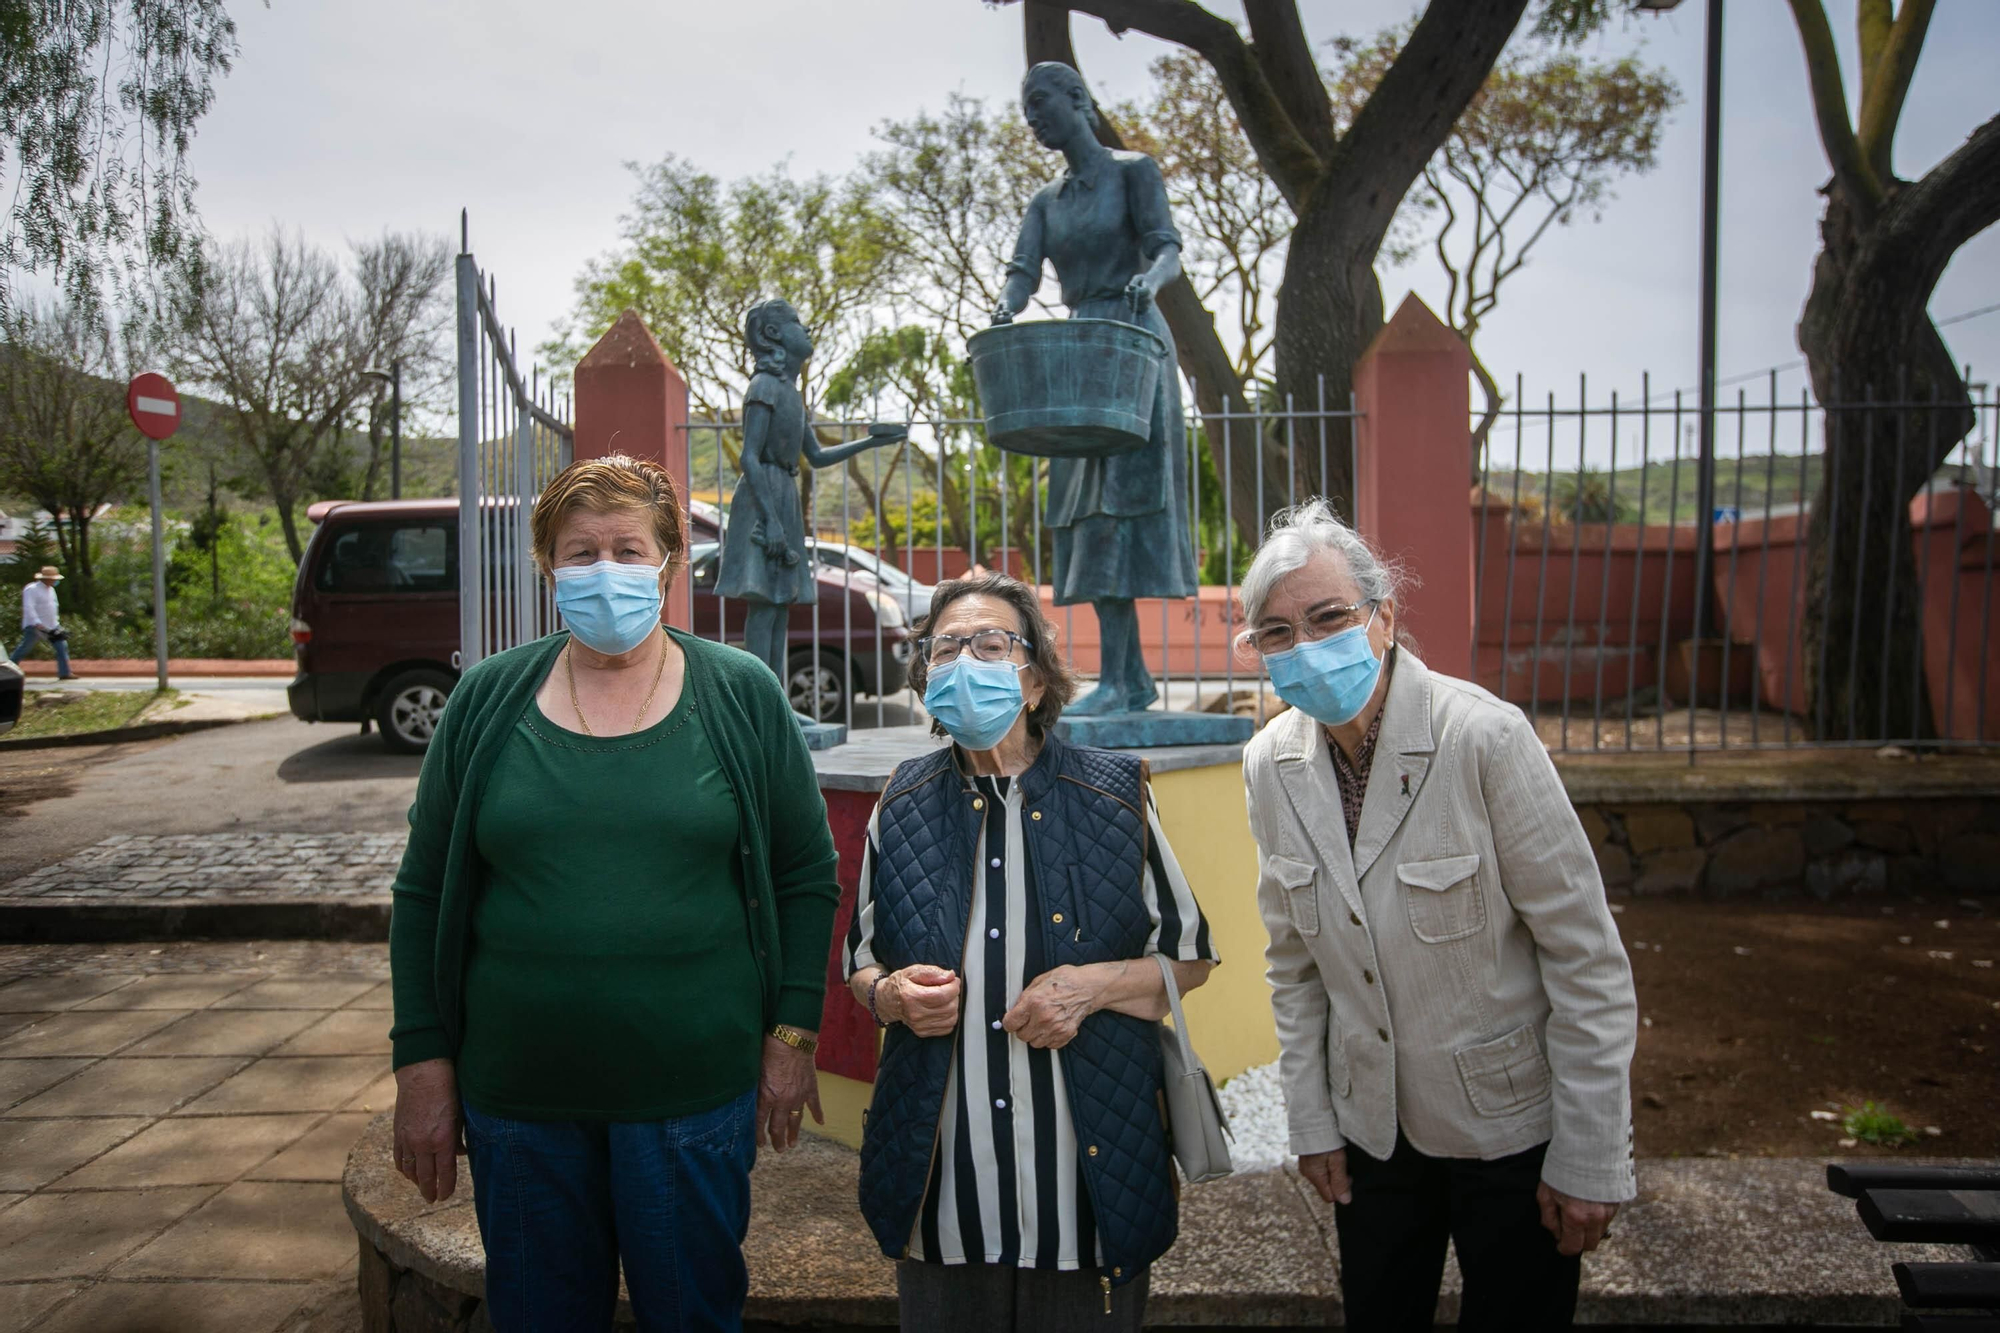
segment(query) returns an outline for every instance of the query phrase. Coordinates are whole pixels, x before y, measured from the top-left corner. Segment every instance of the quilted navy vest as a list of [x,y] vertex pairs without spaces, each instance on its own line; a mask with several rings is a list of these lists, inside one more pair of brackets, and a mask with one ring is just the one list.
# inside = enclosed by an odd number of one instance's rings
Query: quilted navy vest
[[[1127,754],[1068,745],[1051,735],[1031,768],[1021,776],[1026,847],[1041,900],[1045,954],[1052,966],[1144,958],[1152,927],[1141,889],[1147,835],[1143,762]],[[1163,1108],[1158,1027],[1152,1022],[1103,1010],[1085,1019],[1076,1037],[1059,1051],[1079,1150],[1079,1178],[1088,1193],[1103,1253],[1103,1277],[1120,1286],[1171,1247],[1177,1233],[1176,1191]],[[899,765],[884,792],[879,819],[880,857],[874,868],[874,957],[891,972],[920,962],[963,973],[979,826],[978,792],[956,766],[954,747]],[[860,1208],[886,1255],[902,1258],[917,1224],[929,1176],[956,1034],[924,1039],[897,1023],[886,1030],[861,1152]]]

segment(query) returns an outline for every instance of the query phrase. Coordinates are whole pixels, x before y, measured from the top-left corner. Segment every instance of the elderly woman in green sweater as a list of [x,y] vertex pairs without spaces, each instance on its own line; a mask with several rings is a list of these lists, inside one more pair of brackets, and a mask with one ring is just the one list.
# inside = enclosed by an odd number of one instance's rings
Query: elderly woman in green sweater
[[750,1168],[759,1142],[781,1151],[795,1142],[805,1110],[820,1118],[813,1057],[836,900],[835,851],[811,760],[778,680],[752,656],[661,627],[661,598],[686,549],[681,506],[669,473],[654,464],[615,456],[572,464],[543,491],[532,517],[533,548],[568,630],[483,660],[460,680],[425,758],[391,919],[397,1165],[430,1202],[452,1195],[461,1142],[470,1157],[491,1321],[498,1331],[611,1328],[622,1266],[636,1316],[645,1330],[737,1330],[748,1281],[740,1247],[748,1225]]

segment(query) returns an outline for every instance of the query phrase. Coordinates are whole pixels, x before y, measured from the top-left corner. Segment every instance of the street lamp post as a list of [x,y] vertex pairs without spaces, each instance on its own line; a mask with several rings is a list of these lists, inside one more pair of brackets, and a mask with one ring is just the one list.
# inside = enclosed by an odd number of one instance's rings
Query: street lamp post
[[391,432],[392,436],[391,475],[392,499],[400,499],[401,400],[400,391],[401,361],[397,358],[392,360],[390,369],[386,372],[378,367],[367,368],[362,373],[366,376],[388,383],[391,391]]

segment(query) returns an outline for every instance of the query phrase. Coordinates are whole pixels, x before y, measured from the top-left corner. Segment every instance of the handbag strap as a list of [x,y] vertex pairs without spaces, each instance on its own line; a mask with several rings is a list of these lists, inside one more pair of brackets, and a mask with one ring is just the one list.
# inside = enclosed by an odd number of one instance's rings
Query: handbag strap
[[1188,1034],[1182,1006],[1180,993],[1170,960],[1166,955],[1157,953],[1153,955],[1162,973],[1176,1037],[1182,1055],[1184,1068],[1188,1071],[1207,1071],[1194,1051]]

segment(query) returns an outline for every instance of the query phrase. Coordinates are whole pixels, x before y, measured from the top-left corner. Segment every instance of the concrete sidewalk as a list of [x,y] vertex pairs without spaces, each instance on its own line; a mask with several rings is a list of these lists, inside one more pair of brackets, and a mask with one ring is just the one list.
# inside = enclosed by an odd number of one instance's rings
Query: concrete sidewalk
[[0,950],[0,970],[27,974],[0,988],[0,1328],[52,1333],[128,1333],[164,1329],[230,1333],[296,1333],[351,1326],[356,1248],[340,1206],[338,1181],[350,1145],[373,1113],[392,1106],[386,957],[381,947],[212,945]]

